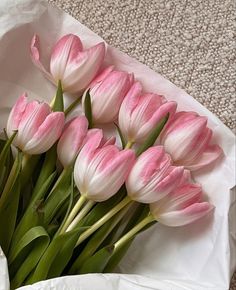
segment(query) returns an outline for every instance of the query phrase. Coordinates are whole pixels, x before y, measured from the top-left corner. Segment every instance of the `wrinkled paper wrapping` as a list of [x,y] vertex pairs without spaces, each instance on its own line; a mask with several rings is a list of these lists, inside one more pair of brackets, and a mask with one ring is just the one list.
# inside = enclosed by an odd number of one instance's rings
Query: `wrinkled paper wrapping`
[[[138,290],[150,289],[157,290],[225,290],[229,289],[230,278],[236,266],[236,195],[233,189],[235,185],[235,138],[232,132],[215,116],[185,92],[154,71],[111,46],[107,46],[106,64],[113,63],[117,68],[135,73],[136,79],[141,80],[145,90],[151,91],[164,95],[170,100],[178,101],[178,110],[193,110],[209,118],[209,127],[214,130],[214,139],[223,149],[225,153],[225,158],[207,170],[194,174],[196,181],[202,183],[204,191],[208,194],[210,200],[216,207],[215,214],[199,221],[192,225],[176,228],[165,227],[157,224],[137,237],[118,269],[119,274],[92,274],[58,278],[40,282],[33,285],[19,288],[23,290],[50,289],[61,290],[65,289],[72,290],[127,290],[131,289]],[[43,0],[0,0],[0,130],[4,127],[11,107],[21,92],[27,91],[30,97],[35,97],[50,100],[55,92],[55,87],[48,82],[31,62],[29,54],[29,45],[34,32],[41,36],[41,52],[48,56],[53,43],[63,34],[72,33],[79,35],[86,47],[90,46],[103,40],[101,38],[76,20],[63,12],[48,6]],[[7,264],[4,254],[0,251],[0,290],[7,290],[9,286]]]

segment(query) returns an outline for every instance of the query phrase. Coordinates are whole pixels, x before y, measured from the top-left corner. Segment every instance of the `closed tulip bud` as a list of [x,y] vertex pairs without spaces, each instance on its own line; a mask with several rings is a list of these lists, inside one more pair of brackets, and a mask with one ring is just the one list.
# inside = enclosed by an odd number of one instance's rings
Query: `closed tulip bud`
[[126,182],[126,186],[128,193],[129,197],[134,200],[144,203],[151,203],[160,200],[176,188],[183,179],[184,169],[183,167],[172,166],[172,162],[170,156],[166,154],[162,146],[155,146],[150,148],[139,156],[136,162],[132,168]]
[[191,183],[186,183],[177,188],[161,200],[151,204],[150,207],[150,211],[157,221],[165,225],[170,226],[180,226],[188,224],[193,222],[197,220],[206,215],[214,209],[214,206],[207,202],[202,202],[202,189],[200,185]]
[[211,145],[212,134],[212,130],[207,127],[207,118],[200,116],[196,113],[192,112],[178,112],[162,133],[161,138],[161,143],[164,147],[166,151],[170,154],[175,164],[184,166],[190,170],[197,170],[202,168],[212,163],[218,159],[223,153],[222,149],[217,145]]
[[81,150],[76,160],[74,171],[74,176],[75,182],[82,196],[83,196],[92,201],[100,202],[108,199],[116,193],[125,181],[133,164],[136,156],[132,150],[124,150],[120,151],[115,145],[111,145],[104,142],[102,130],[98,130],[94,133],[88,139],[86,143]]
[[91,100],[93,119],[94,123],[108,123],[113,122],[117,119],[120,107],[123,100],[126,94],[130,88],[133,83],[133,74],[128,74],[127,72],[114,70],[112,66],[110,66],[102,71],[100,75],[89,85]]
[[65,121],[64,113],[60,112],[52,112],[50,107],[47,103],[35,101],[28,102],[26,94],[19,97],[16,103],[13,107],[10,113],[7,124],[7,132],[8,136],[12,135],[14,131],[18,131],[13,141],[13,144],[25,153],[33,155],[36,154],[40,154],[47,151],[57,140],[60,136],[62,132],[64,125],[64,119]]
[[82,146],[86,136],[87,136],[88,126],[88,122],[85,116],[80,116],[73,119],[67,123],[60,138],[57,146],[57,150],[58,158],[64,167],[66,167],[70,165],[75,159],[78,153]]
[[46,70],[40,60],[39,43],[39,38],[35,35],[32,40],[31,45],[31,57],[34,63],[46,76],[50,80],[54,83],[57,84],[59,80],[62,82],[62,86],[64,91],[71,93],[77,93],[83,91],[93,79],[97,74],[104,59],[105,53],[105,47],[104,43],[100,43],[88,49],[84,50],[80,39],[77,35],[69,34],[62,37],[55,45],[52,50],[51,58],[50,63],[50,72]]
[[175,102],[167,102],[164,97],[156,94],[150,93],[142,93],[142,87],[140,83],[136,82],[131,88],[127,94],[121,106],[119,114],[119,126],[126,141],[133,143],[143,143],[152,130],[155,128],[159,121],[169,113],[169,119],[170,121],[173,114],[174,114],[177,106]]

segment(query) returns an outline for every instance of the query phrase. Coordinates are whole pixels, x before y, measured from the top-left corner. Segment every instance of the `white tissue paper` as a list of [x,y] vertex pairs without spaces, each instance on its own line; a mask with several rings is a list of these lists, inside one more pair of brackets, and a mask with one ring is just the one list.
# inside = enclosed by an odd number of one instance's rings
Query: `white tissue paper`
[[[63,277],[40,282],[33,285],[18,288],[22,290],[47,290],[51,289],[60,290],[66,289],[71,290],[143,290],[147,289],[160,290],[229,290],[230,279],[236,266],[236,208],[235,177],[235,138],[232,132],[215,116],[184,91],[173,84],[160,75],[134,59],[112,47],[107,45],[106,63],[113,63],[117,68],[134,73],[136,78],[142,82],[144,89],[164,95],[167,99],[178,101],[178,110],[193,110],[209,118],[209,126],[214,132],[215,141],[223,148],[226,157],[213,166],[194,175],[196,181],[201,183],[210,200],[216,207],[214,215],[200,220],[192,225],[176,228],[170,228],[158,224],[137,237],[120,265],[118,270],[119,274],[92,274]],[[32,97],[50,100],[55,92],[55,87],[49,83],[32,63],[29,54],[30,41],[34,33],[39,34],[41,41],[42,53],[49,56],[52,45],[64,34],[73,33],[79,36],[87,47],[103,40],[102,38],[65,13],[49,6],[43,0],[0,0],[0,129],[4,128],[10,109],[20,94],[25,91]],[[0,250],[0,290],[9,290],[7,263],[4,254]]]

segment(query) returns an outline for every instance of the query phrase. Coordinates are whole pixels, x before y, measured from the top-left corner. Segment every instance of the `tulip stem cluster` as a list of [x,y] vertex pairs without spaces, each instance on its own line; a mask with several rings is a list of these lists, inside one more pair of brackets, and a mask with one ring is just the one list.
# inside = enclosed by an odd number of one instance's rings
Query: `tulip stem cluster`
[[81,208],[83,206],[87,199],[86,198],[84,195],[81,195],[80,197],[73,208],[63,226],[61,230],[61,233],[65,232],[72,222]]
[[96,202],[89,200],[91,201],[88,201],[85,205],[73,220],[68,227],[67,226],[66,232],[73,230],[77,225],[86,215],[88,213],[95,203]]
[[76,244],[77,247],[79,245],[85,240],[98,229],[103,225],[111,218],[127,205],[133,201],[127,196],[124,199],[115,206],[100,219],[95,223],[88,229],[83,233],[80,236]]

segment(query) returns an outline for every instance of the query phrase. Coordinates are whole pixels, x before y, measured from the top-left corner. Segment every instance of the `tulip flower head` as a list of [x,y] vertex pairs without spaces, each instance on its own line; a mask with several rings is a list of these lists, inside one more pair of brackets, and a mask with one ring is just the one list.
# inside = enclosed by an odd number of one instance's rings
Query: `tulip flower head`
[[151,204],[150,207],[150,211],[157,221],[165,225],[174,227],[179,226],[186,225],[195,221],[206,215],[214,209],[214,206],[207,202],[202,202],[202,187],[198,184],[190,183],[186,183],[177,188],[161,200]]
[[87,136],[88,126],[88,122],[85,116],[80,116],[73,119],[67,123],[60,138],[57,146],[57,150],[58,158],[64,167],[66,167],[70,165],[75,159],[78,153],[82,146],[86,136]]
[[172,162],[170,157],[164,150],[163,146],[155,146],[151,147],[139,156],[136,162],[132,168],[126,182],[126,186],[129,197],[134,200],[139,202],[146,203],[151,203],[160,200],[176,188],[183,179],[184,169],[183,167],[172,166]]
[[84,50],[80,39],[77,35],[69,34],[62,37],[55,45],[52,50],[51,58],[50,63],[50,72],[46,70],[40,60],[39,43],[39,38],[35,35],[32,40],[31,45],[31,56],[32,60],[37,67],[45,74],[48,79],[57,85],[57,84],[60,79],[64,91],[74,94],[74,93],[78,93],[84,90],[97,74],[104,59],[105,53],[105,47],[104,43],[100,43],[88,49]]
[[169,113],[169,121],[175,112],[177,106],[175,102],[167,102],[164,97],[156,94],[150,93],[142,94],[142,87],[140,83],[136,82],[131,88],[127,94],[121,106],[119,114],[119,126],[126,141],[133,143],[143,143],[152,130],[155,128],[159,121]]
[[134,78],[133,75],[123,71],[115,71],[112,65],[102,71],[89,86],[90,91],[93,119],[94,123],[108,123],[113,122],[117,119],[120,107],[123,100],[126,94],[130,88],[133,83]]
[[166,151],[170,154],[173,160],[177,165],[181,165],[185,166],[188,170],[197,170],[202,168],[212,163],[220,157],[223,153],[222,149],[217,145],[210,145],[211,140],[212,136],[212,130],[207,127],[207,118],[200,116],[194,112],[179,112],[175,114],[172,120],[164,130],[161,135],[161,143],[164,147]]
[[75,182],[82,196],[84,195],[87,199],[98,202],[106,200],[116,193],[125,181],[133,164],[136,156],[132,150],[124,150],[120,151],[115,145],[110,145],[110,141],[104,143],[104,140],[102,130],[98,130],[90,136],[78,155],[75,163],[74,176]]
[[7,124],[7,135],[10,137],[16,130],[18,131],[13,141],[13,144],[25,153],[33,155],[36,154],[40,154],[47,151],[57,140],[60,136],[63,130],[65,117],[63,112],[52,112],[50,106],[44,102],[40,103],[37,101],[32,101],[28,102],[26,94],[21,95],[13,107],[10,113]]

